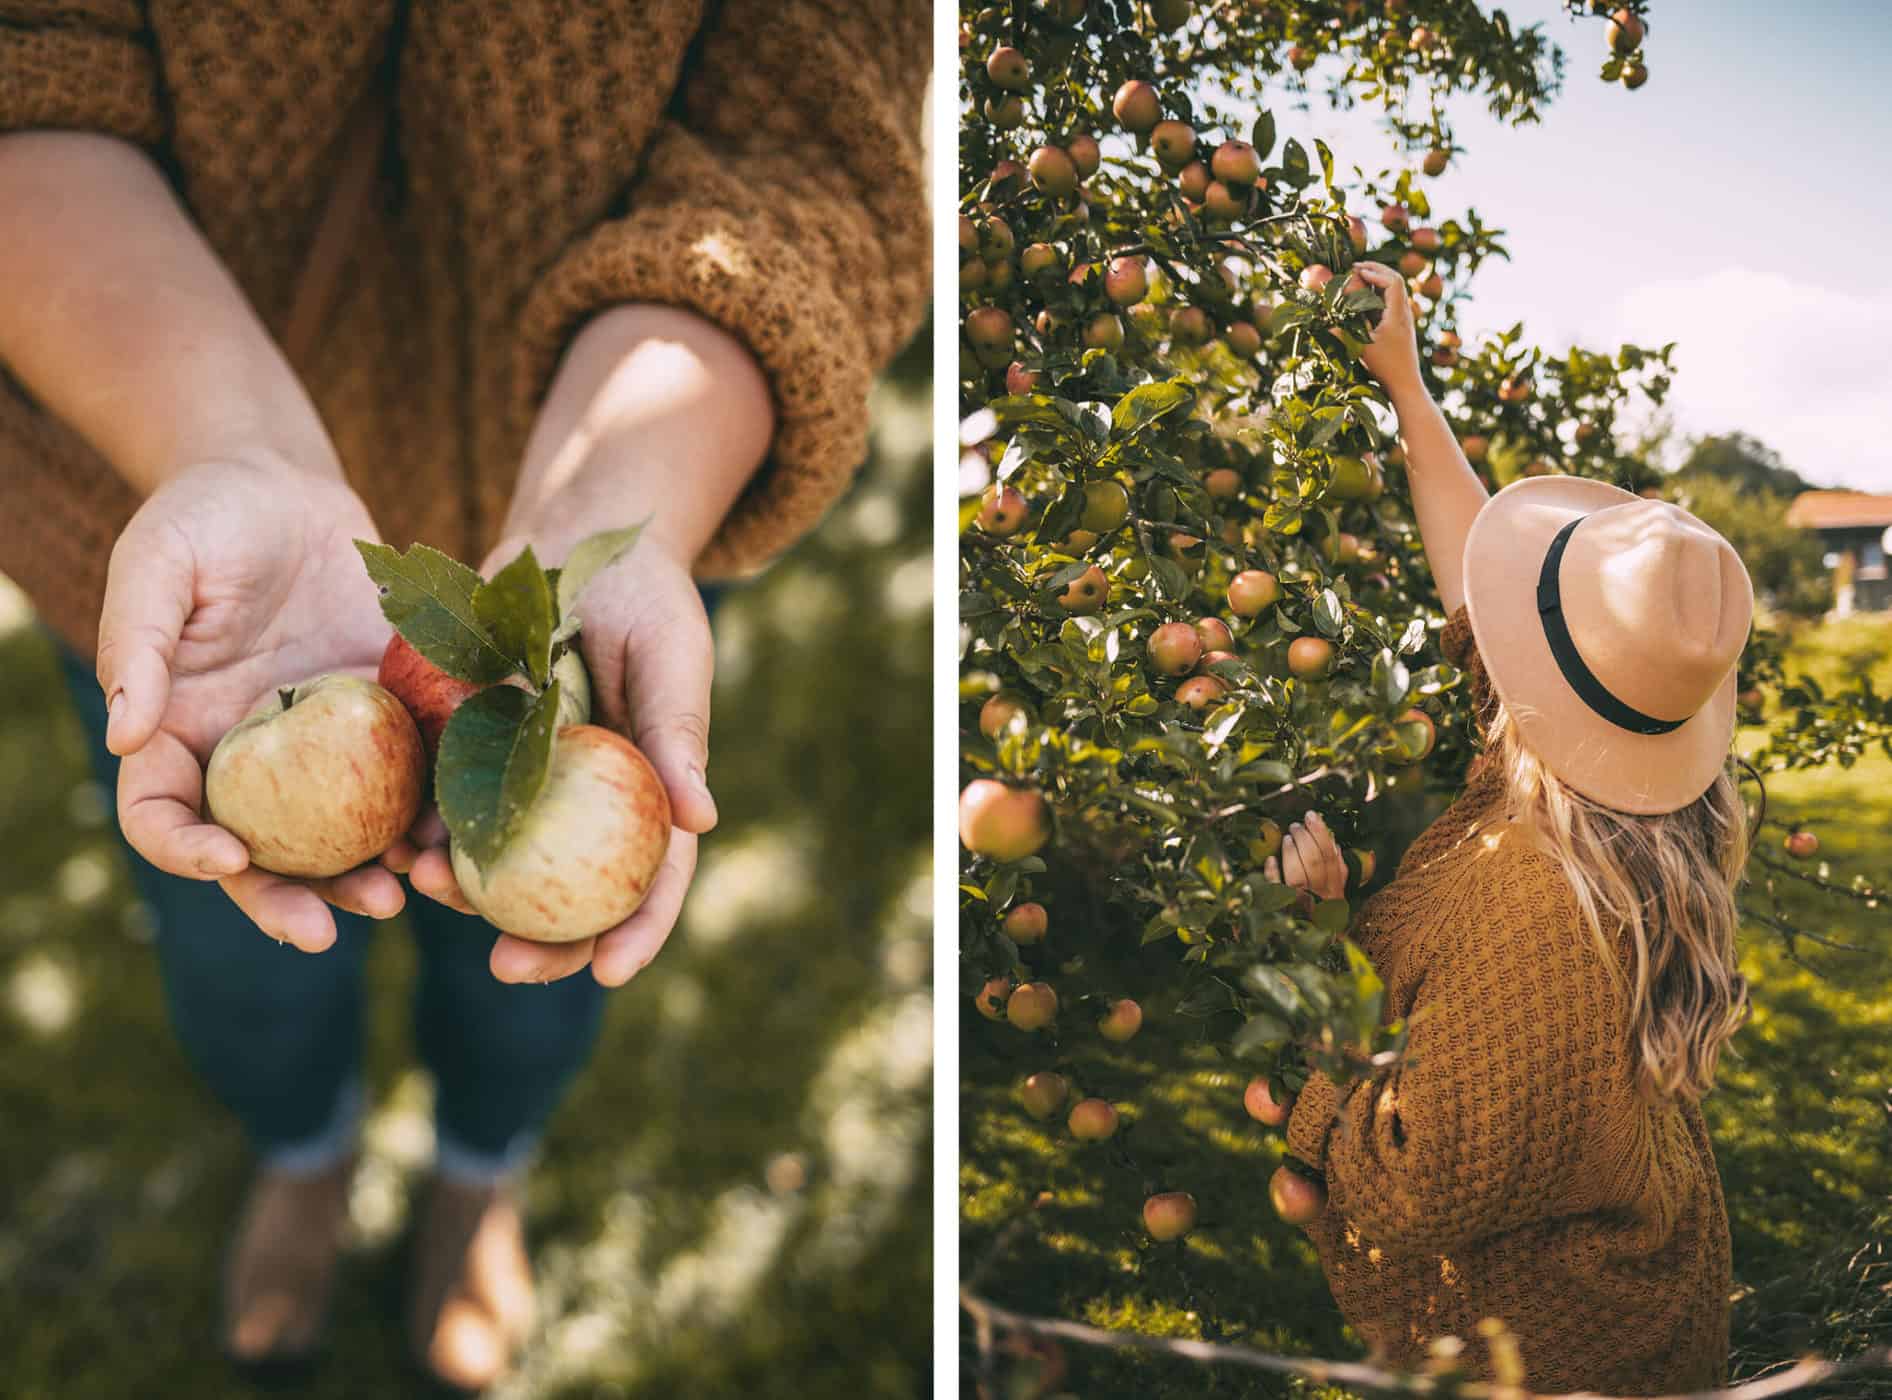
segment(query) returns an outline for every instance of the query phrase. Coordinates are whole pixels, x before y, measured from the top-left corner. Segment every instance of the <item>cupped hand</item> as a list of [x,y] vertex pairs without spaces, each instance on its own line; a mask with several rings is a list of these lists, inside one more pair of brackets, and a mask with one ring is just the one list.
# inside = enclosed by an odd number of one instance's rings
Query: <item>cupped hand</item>
[[1343,899],[1348,876],[1344,858],[1330,829],[1317,811],[1309,811],[1303,821],[1292,824],[1285,834],[1278,854],[1269,857],[1264,866],[1264,875],[1268,880],[1306,890],[1320,900]]
[[[643,903],[626,921],[596,937],[568,944],[543,944],[500,934],[489,963],[496,979],[513,983],[553,981],[590,967],[596,981],[612,988],[626,983],[656,956],[673,930],[695,869],[698,837],[714,827],[718,815],[705,778],[714,646],[703,602],[686,564],[648,536],[619,562],[595,576],[580,599],[580,648],[591,678],[594,722],[626,734],[649,759],[667,788],[674,824],[665,858]],[[416,850],[395,852],[391,865],[405,865],[414,890],[462,911],[474,914],[452,874],[443,825],[431,812],[415,832]],[[526,541],[511,540],[492,553],[487,572],[513,559]]]
[[1379,293],[1385,304],[1371,340],[1362,352],[1361,359],[1368,372],[1388,390],[1420,381],[1420,371],[1414,318],[1405,280],[1393,269],[1377,262],[1363,261],[1351,265],[1350,274]]
[[292,880],[255,868],[239,838],[201,816],[205,766],[218,740],[270,690],[334,670],[372,675],[390,633],[352,540],[376,537],[366,510],[345,483],[268,460],[206,462],[182,470],[151,494],[113,547],[101,623],[96,672],[109,704],[107,747],[122,758],[118,789],[119,820],[129,844],[157,867],[175,875],[216,880],[264,933],[311,953],[328,948],[337,934],[329,904],[380,919],[398,912],[405,900],[398,878],[376,864],[321,882]]

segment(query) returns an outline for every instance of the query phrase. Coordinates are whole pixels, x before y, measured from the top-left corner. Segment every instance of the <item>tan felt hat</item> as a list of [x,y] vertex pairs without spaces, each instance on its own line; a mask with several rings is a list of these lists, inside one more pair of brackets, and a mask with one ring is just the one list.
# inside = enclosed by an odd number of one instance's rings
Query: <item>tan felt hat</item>
[[1732,744],[1737,662],[1749,634],[1753,587],[1738,554],[1721,535],[1682,508],[1583,478],[1552,476],[1520,480],[1493,496],[1474,520],[1466,544],[1464,579],[1468,619],[1491,682],[1528,745],[1568,787],[1609,808],[1645,816],[1680,810],[1707,792],[1726,761]]

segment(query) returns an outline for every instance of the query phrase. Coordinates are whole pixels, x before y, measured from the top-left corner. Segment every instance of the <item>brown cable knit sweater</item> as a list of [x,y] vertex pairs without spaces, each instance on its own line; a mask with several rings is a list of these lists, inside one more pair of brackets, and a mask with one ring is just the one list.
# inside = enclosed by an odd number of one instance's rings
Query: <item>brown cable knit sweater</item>
[[[918,115],[928,66],[929,7],[900,0],[660,0],[449,5],[427,0],[277,0],[264,6],[177,0],[0,0],[0,131],[62,127],[114,134],[150,150],[171,173],[192,215],[272,330],[280,334],[341,157],[347,120],[396,43],[390,143],[315,348],[296,365],[337,445],[350,480],[391,544],[423,540],[475,561],[496,539],[535,412],[566,344],[588,315],[619,302],[657,302],[695,310],[740,338],[771,376],[779,422],[770,457],[699,563],[709,577],[758,567],[811,526],[864,459],[870,380],[917,327],[931,283]],[[19,581],[57,632],[90,654],[111,544],[138,500],[89,447],[0,373],[0,570]]]
[[[1731,1276],[1728,1220],[1702,1113],[1693,1102],[1654,1106],[1640,1100],[1622,1041],[1626,1010],[1559,866],[1507,820],[1501,775],[1479,763],[1462,795],[1409,848],[1393,881],[1360,908],[1352,933],[1386,980],[1389,1017],[1414,1017],[1408,1062],[1388,1076],[1340,1091],[1317,1075],[1297,1101],[1288,1128],[1290,1150],[1326,1173],[1329,1207],[1309,1229],[1339,1308],[1359,1336],[1397,1366],[1418,1366],[1432,1337],[1461,1337],[1469,1370],[1488,1378],[1490,1356],[1475,1330],[1481,1318],[1501,1318],[1518,1339],[1531,1390],[1629,1395],[1696,1390],[1721,1383],[1726,1374]],[[1444,635],[1445,654],[1466,669],[1481,714],[1496,704],[1461,608]]]

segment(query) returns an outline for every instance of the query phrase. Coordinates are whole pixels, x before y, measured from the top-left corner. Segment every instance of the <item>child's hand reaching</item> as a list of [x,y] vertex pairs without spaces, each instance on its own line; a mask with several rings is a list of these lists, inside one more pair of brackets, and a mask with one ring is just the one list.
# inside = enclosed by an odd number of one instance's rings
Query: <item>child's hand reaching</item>
[[268,934],[311,953],[332,945],[335,923],[323,901],[380,919],[398,912],[405,900],[398,879],[374,864],[327,881],[295,881],[253,867],[239,838],[200,817],[205,765],[219,739],[271,688],[339,669],[372,676],[389,632],[352,540],[375,537],[366,509],[342,482],[279,463],[216,461],[185,468],[168,479],[134,515],[113,550],[100,626],[96,671],[109,706],[108,747],[122,757],[117,798],[121,827],[130,844],[161,870],[195,879],[218,879],[231,898]]
[[1345,862],[1338,843],[1318,811],[1309,811],[1303,822],[1294,823],[1285,834],[1279,853],[1268,858],[1264,867],[1265,878],[1278,883],[1284,879],[1291,886],[1306,890],[1320,900],[1343,899],[1348,876]]
[[1362,353],[1362,360],[1369,373],[1390,392],[1421,384],[1421,375],[1413,313],[1404,279],[1394,270],[1378,262],[1364,261],[1353,264],[1351,274],[1377,291],[1385,303],[1372,339]]

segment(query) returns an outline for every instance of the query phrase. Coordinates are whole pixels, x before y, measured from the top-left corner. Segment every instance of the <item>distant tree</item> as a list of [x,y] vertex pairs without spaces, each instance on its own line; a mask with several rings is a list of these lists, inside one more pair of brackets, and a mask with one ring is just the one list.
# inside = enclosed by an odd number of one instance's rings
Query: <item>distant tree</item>
[[[1676,473],[1666,493],[1718,530],[1738,550],[1764,603],[1782,612],[1816,618],[1832,606],[1832,581],[1822,562],[1823,548],[1816,533],[1786,525],[1785,516],[1793,494],[1761,485],[1749,485],[1737,471],[1724,475],[1711,467],[1690,474],[1686,468]],[[1752,444],[1752,439],[1705,439],[1696,449],[1713,442],[1743,441]],[[1799,480],[1790,470],[1778,468],[1788,478]],[[1750,456],[1764,470],[1774,470]],[[1713,460],[1737,460],[1731,455]]]
[[1693,442],[1687,457],[1675,473],[1676,479],[1690,481],[1708,478],[1726,482],[1746,490],[1761,490],[1789,498],[1799,493],[1816,488],[1786,464],[1777,452],[1747,434],[1736,432],[1723,435],[1706,435]]

